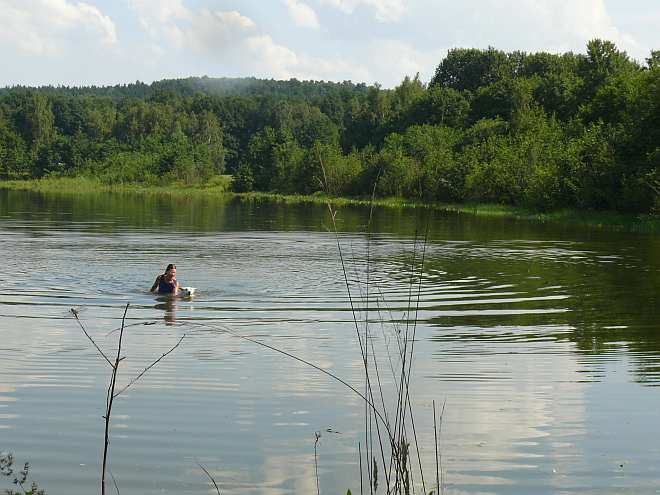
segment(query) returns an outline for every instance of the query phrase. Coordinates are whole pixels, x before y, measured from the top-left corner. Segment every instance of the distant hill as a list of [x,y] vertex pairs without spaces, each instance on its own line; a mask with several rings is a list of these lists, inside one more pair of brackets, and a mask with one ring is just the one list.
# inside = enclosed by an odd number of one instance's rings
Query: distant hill
[[54,94],[67,96],[102,96],[117,99],[128,97],[147,98],[161,92],[166,92],[186,97],[199,93],[216,96],[266,96],[286,98],[302,98],[307,99],[322,98],[332,93],[342,92],[364,94],[368,91],[368,87],[365,83],[313,81],[301,81],[296,79],[284,80],[249,78],[212,78],[205,76],[180,79],[165,79],[148,84],[138,81],[128,84],[120,84],[112,86],[45,86],[35,87],[19,86],[0,88],[0,96],[14,89],[28,89],[46,94]]

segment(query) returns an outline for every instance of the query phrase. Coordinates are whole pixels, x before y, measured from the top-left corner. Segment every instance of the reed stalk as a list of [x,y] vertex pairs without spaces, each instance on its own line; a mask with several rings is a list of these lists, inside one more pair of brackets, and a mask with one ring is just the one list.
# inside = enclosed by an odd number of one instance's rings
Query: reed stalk
[[[115,399],[129,388],[139,381],[145,374],[180,345],[186,335],[184,334],[175,345],[146,367],[136,376],[129,381],[125,386],[116,392],[117,378],[120,364],[125,358],[122,353],[124,333],[127,327],[132,325],[126,325],[126,317],[130,303],[127,303],[124,310],[119,329],[119,334],[115,358],[113,363],[97,344],[86,329],[80,318],[79,311],[72,307],[70,312],[78,324],[85,335],[97,351],[111,367],[110,379],[106,394],[106,399],[105,412],[103,416],[104,422],[104,436],[101,475],[101,495],[105,495],[106,491],[106,471],[108,471],[108,456],[110,440],[110,431],[112,412]],[[119,492],[118,486],[112,474],[110,472],[117,492]]]

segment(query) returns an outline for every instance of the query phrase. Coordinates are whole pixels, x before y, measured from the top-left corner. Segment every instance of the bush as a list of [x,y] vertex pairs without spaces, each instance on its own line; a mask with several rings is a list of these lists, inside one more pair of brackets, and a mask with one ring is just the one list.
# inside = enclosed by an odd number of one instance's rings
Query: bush
[[[45,495],[45,491],[39,488],[36,482],[32,482],[28,485],[29,469],[29,463],[24,463],[23,468],[17,473],[15,472],[13,455],[11,453],[0,452],[0,475],[8,478],[12,480],[12,484],[21,490],[19,492],[12,489],[5,490],[6,495]],[[29,489],[25,486],[29,485]]]
[[246,163],[242,162],[239,166],[233,178],[232,183],[232,190],[236,192],[245,192],[252,191],[254,186],[254,179],[251,167]]

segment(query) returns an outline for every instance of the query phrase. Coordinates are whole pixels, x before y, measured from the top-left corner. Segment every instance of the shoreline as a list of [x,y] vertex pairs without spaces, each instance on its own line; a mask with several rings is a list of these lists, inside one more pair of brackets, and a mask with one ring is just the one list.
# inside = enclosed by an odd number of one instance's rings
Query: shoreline
[[285,194],[266,192],[254,192],[236,193],[228,190],[229,180],[203,185],[192,186],[177,184],[161,186],[127,183],[108,185],[94,179],[79,177],[77,178],[53,178],[22,180],[0,180],[0,189],[19,191],[28,191],[46,193],[69,194],[119,193],[182,196],[207,196],[248,201],[271,201],[280,203],[325,205],[329,202],[334,206],[375,206],[387,208],[423,208],[450,213],[489,217],[505,218],[540,223],[551,223],[585,227],[600,230],[650,234],[660,234],[660,215],[636,215],[617,212],[568,209],[540,212],[521,207],[497,204],[466,203],[462,204],[415,201],[410,199],[397,197],[371,199],[365,198],[328,197],[324,194],[303,195],[299,194]]

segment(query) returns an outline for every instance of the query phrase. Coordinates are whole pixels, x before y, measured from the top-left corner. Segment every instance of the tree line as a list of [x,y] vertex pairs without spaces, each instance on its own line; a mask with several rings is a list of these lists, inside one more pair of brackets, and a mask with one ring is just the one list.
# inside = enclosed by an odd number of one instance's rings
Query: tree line
[[395,88],[318,81],[191,78],[105,87],[19,87],[0,89],[0,179],[19,179],[52,176],[94,176],[107,183],[205,183],[220,174],[232,174],[234,190],[309,194],[322,191],[345,196],[396,196],[430,201],[503,203],[545,210],[567,207],[654,213],[660,211],[660,51],[653,51],[642,65],[609,41],[590,40],[584,54],[506,52],[495,49],[451,49],[427,85],[417,77],[407,77]]

